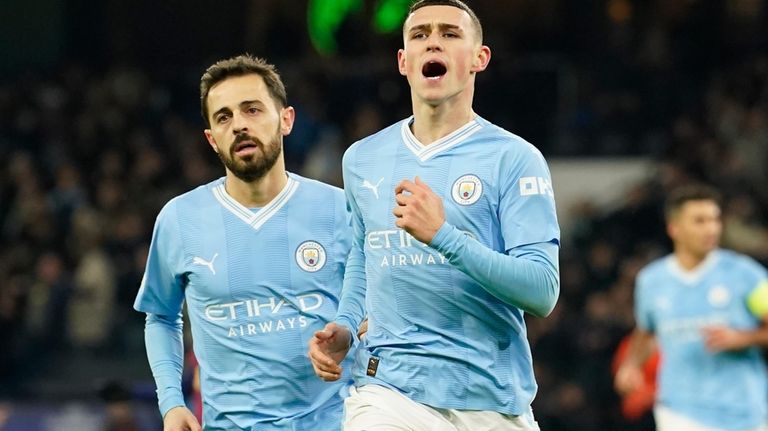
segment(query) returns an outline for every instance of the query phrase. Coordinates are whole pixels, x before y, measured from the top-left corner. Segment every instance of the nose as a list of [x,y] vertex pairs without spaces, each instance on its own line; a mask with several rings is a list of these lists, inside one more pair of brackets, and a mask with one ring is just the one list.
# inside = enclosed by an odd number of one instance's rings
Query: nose
[[232,119],[232,128],[234,135],[238,135],[248,130],[248,126],[241,112],[234,112]]
[[436,31],[431,33],[428,37],[427,42],[427,52],[441,52],[442,50],[441,37],[439,32]]

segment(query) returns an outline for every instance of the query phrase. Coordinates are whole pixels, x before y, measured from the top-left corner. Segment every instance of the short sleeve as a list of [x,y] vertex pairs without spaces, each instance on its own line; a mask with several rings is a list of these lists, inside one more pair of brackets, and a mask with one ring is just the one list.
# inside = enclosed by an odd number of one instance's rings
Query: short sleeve
[[556,212],[551,176],[545,160],[539,151],[529,143],[523,141],[523,145],[513,154],[508,154],[503,158],[499,171],[501,188],[500,193],[499,213],[505,248],[507,252],[516,247],[529,244],[549,242],[559,243],[560,233]]
[[184,255],[176,213],[176,204],[172,200],[161,211],[156,220],[148,255],[145,271],[139,291],[133,306],[138,311],[166,316],[176,316],[180,312],[184,297],[184,290],[183,275],[179,269],[183,266]]
[[636,279],[634,297],[634,303],[636,324],[639,329],[649,332],[654,333],[656,329],[651,308],[648,302],[648,290],[650,287],[648,281],[648,277],[642,272],[638,274]]

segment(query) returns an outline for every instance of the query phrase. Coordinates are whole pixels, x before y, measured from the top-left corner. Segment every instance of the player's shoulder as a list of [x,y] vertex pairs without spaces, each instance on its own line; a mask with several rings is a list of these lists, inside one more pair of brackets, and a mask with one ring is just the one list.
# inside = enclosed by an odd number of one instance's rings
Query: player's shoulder
[[199,209],[214,202],[214,190],[219,187],[223,190],[224,176],[205,184],[200,185],[188,191],[174,197],[167,201],[161,210],[160,215],[173,211],[181,207],[191,207]]
[[668,277],[670,272],[670,268],[672,264],[673,254],[667,254],[667,255],[654,259],[638,271],[636,278],[638,286],[652,286],[661,284],[660,282]]
[[341,215],[346,214],[346,200],[344,192],[341,188],[313,179],[304,177],[291,172],[287,174],[298,184],[295,194],[291,198],[292,217],[297,217],[299,221],[306,217],[314,217],[319,214],[323,214],[338,217],[339,223],[343,222],[347,219]]
[[319,195],[324,198],[331,196],[344,198],[344,193],[342,189],[333,185],[314,179],[309,178],[290,172],[288,174],[291,178],[299,183],[299,189],[311,195]]
[[730,269],[747,271],[764,272],[765,268],[753,258],[747,255],[728,249],[719,249],[715,251],[722,267]]
[[476,120],[482,127],[478,134],[478,138],[481,138],[484,142],[493,141],[498,149],[514,152],[518,152],[522,154],[530,154],[540,158],[544,157],[538,148],[526,139],[487,120],[482,117],[478,116]]

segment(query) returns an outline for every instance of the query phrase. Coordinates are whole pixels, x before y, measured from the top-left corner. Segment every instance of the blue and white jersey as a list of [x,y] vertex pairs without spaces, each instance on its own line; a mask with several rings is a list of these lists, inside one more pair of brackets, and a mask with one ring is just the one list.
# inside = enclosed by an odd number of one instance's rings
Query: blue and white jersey
[[706,425],[729,430],[749,429],[765,422],[768,417],[768,381],[765,364],[759,349],[755,347],[740,351],[713,353],[707,350],[702,333],[703,327],[719,325],[742,330],[756,329],[761,320],[750,312],[747,305],[747,299],[751,292],[766,281],[766,270],[750,258],[727,250],[713,251],[694,271],[686,271],[680,267],[673,254],[652,262],[638,274],[635,296],[635,303],[638,328],[656,334],[662,358],[658,381],[657,402]]
[[[443,200],[447,223],[478,241],[491,252],[505,254],[517,247],[547,243],[559,244],[559,234],[549,170],[541,153],[531,144],[477,116],[458,130],[427,146],[420,144],[410,130],[411,118],[401,121],[353,145],[345,154],[343,164],[345,190],[352,213],[355,243],[352,249],[364,252],[366,289],[365,302],[369,320],[369,330],[359,350],[355,373],[356,384],[379,384],[397,389],[413,400],[435,407],[475,410],[490,410],[519,415],[528,412],[536,390],[532,361],[522,310],[501,301],[452,264],[434,248],[421,243],[394,224],[395,188],[400,181],[418,176]],[[357,316],[340,315],[339,322],[356,325]]]
[[143,283],[135,303],[136,310],[156,315],[178,316],[185,300],[192,330],[194,352],[199,362],[204,411],[204,430],[338,430],[342,411],[341,393],[352,377],[346,376],[331,385],[316,377],[307,354],[308,340],[335,316],[351,241],[351,231],[343,193],[340,189],[289,173],[287,185],[268,205],[259,209],[245,208],[226,193],[223,177],[173,199],[162,210],[157,218]]

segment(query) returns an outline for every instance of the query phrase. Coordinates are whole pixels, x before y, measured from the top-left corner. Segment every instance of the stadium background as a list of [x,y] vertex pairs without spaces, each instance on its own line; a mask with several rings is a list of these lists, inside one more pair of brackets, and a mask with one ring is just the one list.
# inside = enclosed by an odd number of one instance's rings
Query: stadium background
[[[309,0],[132,1],[10,0],[0,10],[0,357],[0,430],[105,430],[160,429],[143,344],[143,316],[130,309],[142,274],[154,216],[169,198],[223,174],[219,162],[202,139],[197,83],[204,68],[215,60],[246,51],[277,63],[299,117],[285,145],[290,170],[339,185],[341,153],[354,141],[410,113],[408,86],[395,67],[395,51],[401,44],[399,31],[385,32],[403,1],[339,0],[309,4]],[[695,179],[714,183],[725,193],[725,244],[768,264],[768,169],[768,2],[761,0],[469,0],[481,18],[493,56],[489,69],[478,77],[475,111],[534,143],[551,162],[559,212],[563,225],[560,302],[550,318],[528,320],[540,391],[533,407],[544,431],[651,430],[647,419],[632,423],[623,418],[611,386],[611,359],[619,342],[632,326],[632,285],[635,272],[650,259],[668,251],[659,207],[667,189]]]

